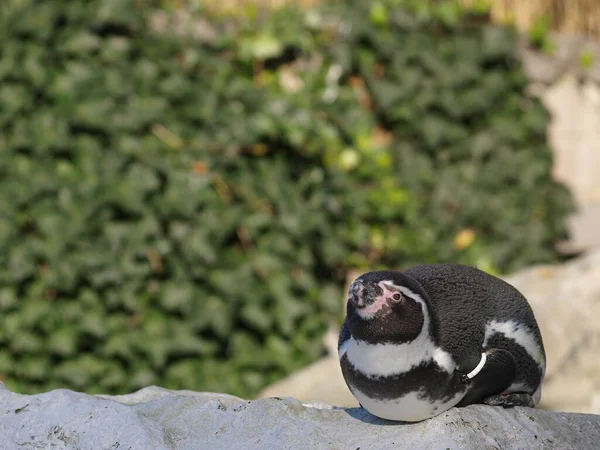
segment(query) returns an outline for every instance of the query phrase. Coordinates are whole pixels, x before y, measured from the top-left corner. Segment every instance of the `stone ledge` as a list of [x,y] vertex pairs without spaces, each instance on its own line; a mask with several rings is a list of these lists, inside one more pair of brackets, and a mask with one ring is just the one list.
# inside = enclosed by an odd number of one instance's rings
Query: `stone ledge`
[[569,449],[592,448],[600,441],[600,416],[552,412],[527,408],[508,409],[479,405],[459,409],[454,408],[432,419],[418,423],[402,424],[380,420],[359,408],[316,407],[305,405],[292,398],[278,398],[248,401],[227,395],[168,390],[152,387],[124,396],[93,396],[66,390],[58,390],[31,396],[12,393],[0,384],[0,434],[2,449],[145,449],[297,449],[385,449],[394,448],[417,449],[445,448],[455,449],[488,448]]

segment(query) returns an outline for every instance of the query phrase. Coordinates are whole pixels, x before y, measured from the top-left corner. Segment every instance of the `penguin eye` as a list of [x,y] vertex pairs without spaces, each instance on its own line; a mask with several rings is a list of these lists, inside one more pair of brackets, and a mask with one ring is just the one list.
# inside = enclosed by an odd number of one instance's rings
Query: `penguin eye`
[[392,298],[395,300],[399,300],[401,299],[401,295],[398,293],[394,293],[396,294],[393,294]]

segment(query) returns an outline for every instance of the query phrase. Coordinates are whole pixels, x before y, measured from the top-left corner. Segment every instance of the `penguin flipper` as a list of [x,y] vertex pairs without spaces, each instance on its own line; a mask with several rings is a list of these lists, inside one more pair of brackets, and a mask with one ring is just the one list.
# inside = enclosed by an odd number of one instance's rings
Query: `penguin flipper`
[[[512,384],[516,375],[516,365],[513,356],[506,350],[494,348],[490,349],[485,352],[486,360],[482,369],[471,379],[464,380],[471,385],[467,393],[457,406],[465,406],[471,404],[483,403],[485,399],[500,394]],[[463,375],[463,381],[467,376]]]

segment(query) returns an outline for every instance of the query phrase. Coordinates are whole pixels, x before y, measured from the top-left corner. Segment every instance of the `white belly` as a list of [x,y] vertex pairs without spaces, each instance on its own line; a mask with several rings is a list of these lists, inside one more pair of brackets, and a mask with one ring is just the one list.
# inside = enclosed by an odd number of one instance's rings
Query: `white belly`
[[438,400],[431,400],[426,397],[420,398],[417,392],[411,392],[397,399],[385,400],[371,399],[356,389],[352,389],[354,396],[367,411],[376,416],[385,419],[399,421],[415,422],[430,418],[443,412],[458,404],[464,396],[466,392],[461,392],[447,401]]

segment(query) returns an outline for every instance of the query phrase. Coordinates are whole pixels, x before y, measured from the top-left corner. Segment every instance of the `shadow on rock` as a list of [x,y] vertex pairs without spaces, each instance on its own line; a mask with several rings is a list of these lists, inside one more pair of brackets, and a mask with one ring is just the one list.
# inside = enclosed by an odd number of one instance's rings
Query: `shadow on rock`
[[359,407],[355,408],[339,408],[344,410],[349,416],[362,422],[367,424],[380,425],[387,425],[385,426],[394,425],[396,426],[401,425],[405,425],[410,424],[407,422],[393,421],[380,418],[369,413],[366,409]]

